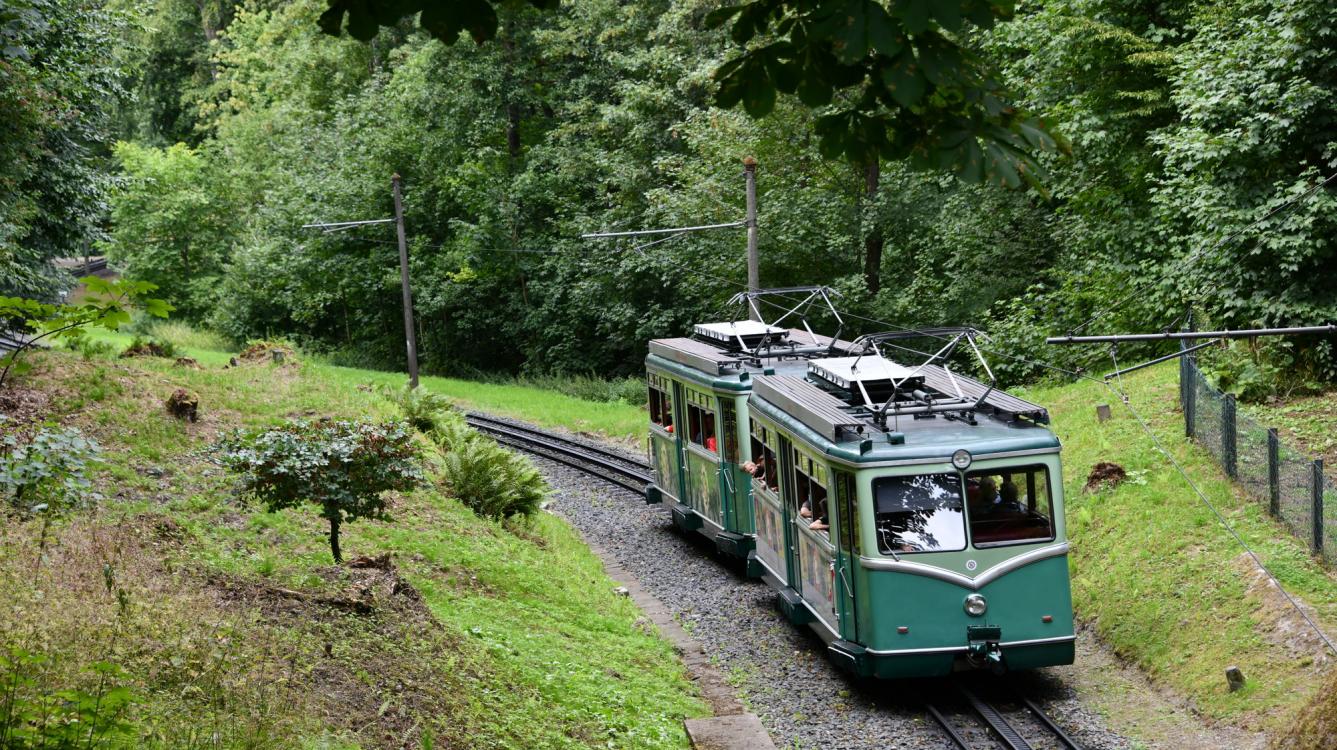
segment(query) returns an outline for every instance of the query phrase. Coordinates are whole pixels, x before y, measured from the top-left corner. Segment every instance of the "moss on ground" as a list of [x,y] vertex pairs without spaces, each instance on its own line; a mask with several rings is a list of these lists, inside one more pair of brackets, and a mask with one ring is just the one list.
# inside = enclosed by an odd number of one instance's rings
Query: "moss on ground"
[[[343,527],[347,557],[391,555],[391,562],[365,561],[370,567],[332,566],[323,521],[307,509],[270,513],[238,503],[230,479],[200,453],[223,429],[270,424],[289,417],[388,417],[393,407],[357,384],[395,377],[307,363],[258,363],[223,369],[227,356],[200,356],[204,369],[178,367],[170,360],[85,361],[70,353],[39,355],[36,370],[20,384],[42,390],[49,416],[94,433],[106,450],[97,482],[106,499],[96,511],[77,514],[44,532],[38,522],[5,522],[0,547],[0,600],[0,646],[19,646],[54,659],[43,678],[50,688],[92,683],[87,666],[106,659],[124,667],[137,699],[131,714],[140,731],[136,747],[421,747],[500,748],[568,747],[681,748],[688,744],[680,720],[707,712],[671,647],[639,623],[636,606],[613,591],[615,585],[569,525],[545,513],[521,524],[485,521],[433,487],[394,498],[391,522],[360,521]],[[162,402],[177,387],[200,395],[200,422],[180,423],[167,415]]]

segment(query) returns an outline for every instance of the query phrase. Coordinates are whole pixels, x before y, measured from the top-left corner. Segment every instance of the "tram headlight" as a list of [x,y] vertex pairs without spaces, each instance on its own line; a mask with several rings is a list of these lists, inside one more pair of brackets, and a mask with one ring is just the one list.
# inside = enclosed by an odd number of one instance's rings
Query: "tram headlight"
[[951,456],[951,463],[957,469],[963,471],[967,469],[971,465],[973,458],[967,449],[959,449]]
[[983,616],[987,610],[987,600],[983,595],[976,593],[966,597],[964,603],[964,610],[968,615],[976,617]]

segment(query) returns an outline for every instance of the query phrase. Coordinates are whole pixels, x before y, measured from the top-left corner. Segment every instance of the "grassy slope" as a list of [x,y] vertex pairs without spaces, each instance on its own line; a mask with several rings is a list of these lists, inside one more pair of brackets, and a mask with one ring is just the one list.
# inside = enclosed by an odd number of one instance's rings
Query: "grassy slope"
[[[40,529],[34,522],[10,527],[0,550],[0,597],[19,604],[0,614],[0,633],[58,657],[68,676],[105,655],[127,667],[140,698],[139,719],[165,746],[185,746],[184,733],[203,724],[222,726],[222,746],[309,747],[394,746],[429,729],[440,747],[684,747],[681,718],[705,712],[668,644],[638,627],[636,607],[612,592],[613,584],[570,527],[545,513],[519,528],[488,522],[432,489],[398,499],[391,523],[361,521],[344,527],[346,556],[394,552],[399,574],[421,594],[421,603],[388,594],[372,616],[343,615],[306,604],[316,597],[348,598],[370,585],[359,572],[332,567],[320,520],[307,510],[272,513],[237,506],[226,478],[197,454],[221,429],[297,416],[390,416],[386,402],[353,386],[396,377],[317,365],[221,369],[227,354],[190,351],[206,369],[182,369],[164,361],[83,362],[68,354],[46,354],[29,382],[55,394],[53,412],[95,433],[108,452],[101,484],[108,499],[96,516],[81,515],[52,532],[57,541],[39,575],[31,574]],[[163,414],[161,400],[177,386],[199,393],[203,419],[196,425],[180,424]],[[221,631],[235,648],[218,662],[207,648],[187,675],[168,674],[195,651],[183,644],[212,643]],[[135,606],[120,612],[111,591],[100,592],[102,561],[112,564]],[[521,409],[527,395],[463,389],[472,394]],[[592,411],[586,405],[560,403],[574,415]],[[295,610],[286,591],[304,595],[305,604]],[[247,685],[278,685],[266,693]]]
[[[493,414],[523,418],[535,424],[601,434],[625,442],[636,441],[646,432],[644,411],[621,403],[592,402],[537,388],[519,386],[482,383],[452,378],[425,376],[420,379],[424,386],[449,396],[462,406],[486,411]],[[402,386],[407,380],[403,374],[343,367],[325,364],[316,359],[308,363],[308,372],[332,384],[350,388],[363,384]],[[181,341],[181,347],[188,355],[209,366],[220,367],[228,362],[231,353],[191,346],[197,341],[186,330],[171,339]],[[132,339],[130,335],[96,332],[94,338],[111,343],[119,349],[124,348]]]
[[[1142,667],[1151,677],[1185,695],[1205,714],[1251,727],[1279,728],[1292,718],[1295,709],[1317,689],[1321,674],[1313,662],[1323,651],[1299,635],[1303,648],[1292,652],[1275,631],[1278,615],[1294,620],[1282,605],[1247,588],[1251,563],[1241,558],[1242,550],[1155,447],[1112,393],[1094,382],[1035,390],[1029,396],[1049,406],[1064,447],[1069,529],[1073,542],[1074,599],[1082,617],[1092,622],[1115,651]],[[1226,478],[1205,450],[1184,441],[1174,366],[1162,366],[1124,380],[1131,402],[1213,503],[1290,591],[1314,607],[1329,632],[1337,632],[1337,583],[1289,533],[1267,517],[1265,510]],[[1133,478],[1115,490],[1082,493],[1086,474],[1098,460],[1119,462]],[[1229,665],[1239,665],[1250,681],[1244,690],[1230,694],[1222,671]],[[1111,403],[1115,417],[1105,424],[1096,420],[1095,405]]]

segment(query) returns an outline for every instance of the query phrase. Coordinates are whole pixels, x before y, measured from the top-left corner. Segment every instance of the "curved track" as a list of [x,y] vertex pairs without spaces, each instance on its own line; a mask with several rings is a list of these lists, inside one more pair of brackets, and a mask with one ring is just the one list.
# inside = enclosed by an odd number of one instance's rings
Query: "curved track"
[[550,432],[515,424],[476,413],[468,413],[466,418],[469,425],[491,436],[499,442],[572,467],[637,493],[643,493],[646,487],[653,479],[649,466],[642,462],[624,455],[563,437]]
[[[997,704],[987,701],[963,685],[956,685],[954,699],[926,703],[924,708],[959,750],[979,750],[1001,746],[1007,750],[1081,750],[1080,746],[1031,699],[1023,696],[1012,696]],[[566,438],[547,431],[497,419],[477,413],[466,414],[468,424],[504,444],[568,466],[640,494],[652,480],[651,468],[645,463],[618,453]],[[999,708],[999,704],[1010,706],[1007,710]]]

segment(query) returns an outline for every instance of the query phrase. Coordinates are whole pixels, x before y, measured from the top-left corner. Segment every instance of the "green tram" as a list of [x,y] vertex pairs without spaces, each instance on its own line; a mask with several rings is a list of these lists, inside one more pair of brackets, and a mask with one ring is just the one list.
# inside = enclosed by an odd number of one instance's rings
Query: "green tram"
[[674,522],[685,531],[698,531],[713,539],[720,553],[745,561],[753,548],[754,528],[750,478],[742,466],[750,460],[748,402],[755,377],[779,371],[803,373],[808,358],[845,351],[837,347],[848,344],[804,329],[785,329],[752,320],[695,325],[695,337],[652,340],[646,360],[650,418],[649,451],[656,481],[646,490],[648,503],[669,502]]
[[[827,644],[832,661],[855,675],[883,678],[922,677],[982,668],[999,672],[1073,663],[1075,642],[1068,572],[1059,444],[1041,407],[949,370],[943,355],[964,340],[979,355],[970,329],[935,329],[951,342],[924,364],[908,368],[882,356],[878,344],[907,334],[882,334],[848,343],[827,339],[825,349],[767,362],[734,363],[720,350],[707,368],[705,340],[669,339],[671,348],[693,340],[699,360],[684,362],[653,342],[647,362],[651,392],[651,445],[657,481],[647,492],[647,501],[668,500],[678,527],[707,533],[724,553],[747,556],[748,570],[776,589],[781,609],[793,623],[809,625]],[[728,435],[722,454],[705,447],[712,419]]]

